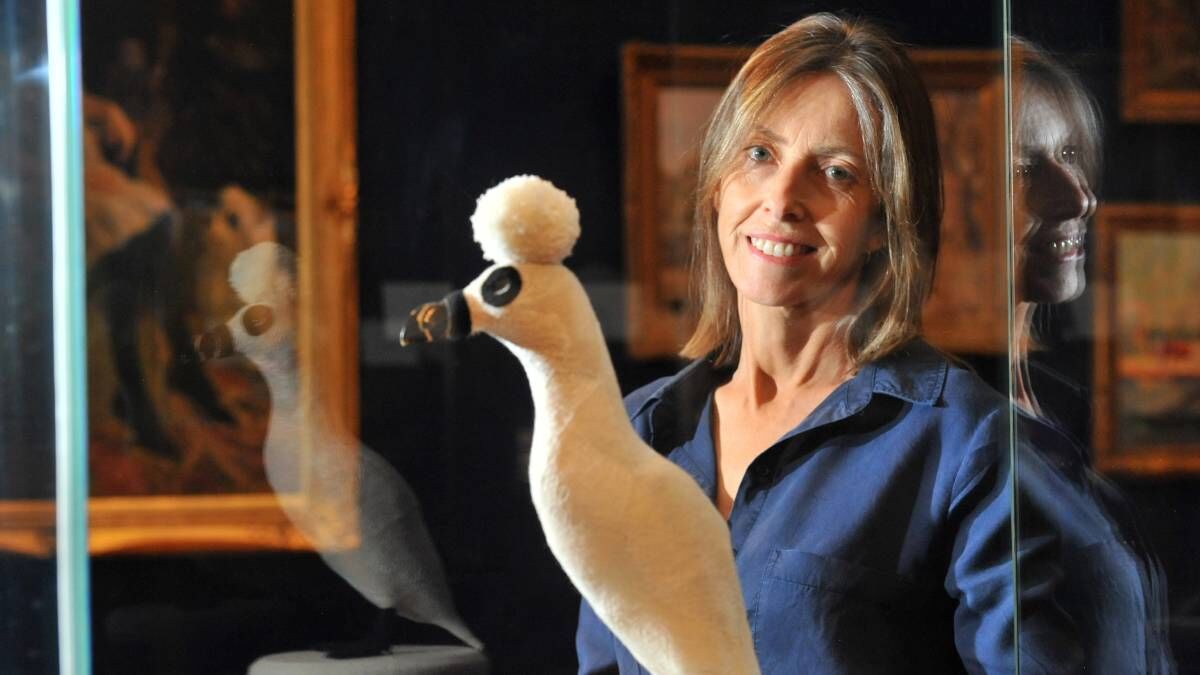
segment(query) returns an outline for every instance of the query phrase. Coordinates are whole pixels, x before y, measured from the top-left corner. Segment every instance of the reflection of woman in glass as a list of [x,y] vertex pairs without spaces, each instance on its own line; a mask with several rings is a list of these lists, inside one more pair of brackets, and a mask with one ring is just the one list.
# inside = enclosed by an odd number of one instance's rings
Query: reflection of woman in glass
[[[918,338],[922,302],[930,286],[941,215],[939,162],[932,111],[919,74],[900,46],[870,24],[816,14],[792,25],[763,43],[746,62],[718,105],[701,151],[695,267],[701,322],[683,353],[698,359],[677,375],[649,385],[626,399],[636,427],[646,441],[694,476],[727,521],[757,654],[764,672],[1010,672],[1014,671],[1012,565],[1003,399],[971,373],[955,366]],[[638,672],[631,656],[585,605],[577,637],[582,672]],[[1071,650],[1053,606],[1041,606],[1041,593],[1024,599],[1031,638],[1022,648],[1037,663],[1063,663]],[[1022,561],[1031,573],[1039,573],[1038,557]]]
[[1013,51],[1016,60],[1015,79],[1017,87],[1014,153],[1016,160],[1016,292],[1017,306],[1015,327],[1018,337],[1018,367],[1014,371],[1017,401],[1024,409],[1039,416],[1046,416],[1037,400],[1031,379],[1028,356],[1033,338],[1033,319],[1038,306],[1059,304],[1078,298],[1085,286],[1085,244],[1088,222],[1097,207],[1092,188],[1099,174],[1099,118],[1097,110],[1073,75],[1048,59],[1043,52],[1027,42],[1018,40]]
[[[1031,365],[1034,317],[1039,308],[1078,299],[1086,284],[1084,262],[1087,225],[1098,204],[1091,188],[1097,182],[1100,160],[1100,120],[1094,104],[1075,76],[1030,42],[1014,40],[1016,197],[1016,323],[1012,369],[1022,453],[1018,476],[1021,493],[1046,520],[1061,544],[1061,582],[1055,599],[1071,618],[1082,649],[1086,672],[1113,673],[1171,672],[1173,668],[1165,633],[1164,586],[1157,562],[1141,541],[1132,511],[1117,489],[1089,468],[1089,453],[1068,430],[1078,412],[1061,409],[1063,402],[1078,397],[1081,389],[1047,366]],[[1022,582],[1030,586],[1039,580],[1023,574]]]

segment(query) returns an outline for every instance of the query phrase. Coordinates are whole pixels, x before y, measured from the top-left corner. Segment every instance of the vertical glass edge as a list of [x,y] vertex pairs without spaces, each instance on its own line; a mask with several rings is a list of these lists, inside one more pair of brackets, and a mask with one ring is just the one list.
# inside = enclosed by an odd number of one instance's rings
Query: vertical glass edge
[[1015,308],[1015,254],[1013,160],[1013,109],[1011,0],[1001,0],[1001,39],[1003,78],[1003,157],[1002,167],[1004,191],[1004,224],[1006,326],[1007,332],[1006,353],[1008,368],[1004,371],[1007,401],[1006,416],[1008,452],[1010,513],[1010,540],[1013,616],[1013,668],[1016,675],[1021,673],[1021,594],[1019,518],[1019,496],[1017,419],[1014,365],[1018,354]]
[[46,12],[51,184],[55,426],[57,612],[59,672],[65,675],[86,675],[91,672],[90,655],[87,523],[86,323],[83,309],[85,259],[83,230],[81,120],[82,97],[79,55],[80,34],[78,0],[46,0]]

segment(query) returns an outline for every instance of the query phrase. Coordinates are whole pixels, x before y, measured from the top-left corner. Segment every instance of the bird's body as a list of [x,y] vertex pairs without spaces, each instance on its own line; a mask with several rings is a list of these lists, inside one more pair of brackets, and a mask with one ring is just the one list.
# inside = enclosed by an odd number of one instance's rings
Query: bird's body
[[501,342],[520,360],[530,383],[535,418],[529,465],[531,495],[549,547],[582,596],[638,661],[656,675],[687,674],[751,675],[759,672],[732,554],[729,532],[719,513],[690,476],[649,447],[632,431],[597,317],[578,278],[561,264],[579,236],[579,214],[573,199],[547,181],[533,176],[516,176],[500,183],[480,197],[471,221],[485,257],[496,263],[460,292],[413,310],[401,335],[403,344],[465,337],[474,332],[488,333]]
[[[264,447],[264,466],[269,485],[282,496],[302,490],[316,499],[298,500],[286,496],[279,501],[288,518],[309,541],[325,563],[373,605],[411,620],[440,626],[474,648],[481,649],[483,644],[471,633],[455,609],[442,564],[422,517],[420,505],[411,487],[387,460],[329,420],[319,396],[302,391],[298,374],[290,300],[293,293],[286,270],[257,269],[276,265],[278,253],[287,249],[272,243],[261,244],[238,256],[230,274],[236,290],[249,303],[226,324],[235,347],[258,367],[270,391],[272,406]],[[345,513],[357,514],[357,528],[348,539]]]
[[281,495],[296,491],[304,478],[299,460],[305,443],[312,453],[307,459],[307,491],[321,494],[323,503],[350,505],[345,498],[356,486],[357,543],[347,549],[339,523],[343,521],[297,501],[283,500],[284,508],[294,525],[313,543],[324,562],[372,604],[414,621],[438,625],[475,648],[483,646],[457,615],[439,556],[423,521],[420,505],[411,487],[389,462],[351,435],[336,432],[324,421],[320,406],[304,405],[299,401],[295,371],[274,372],[270,365],[260,365],[272,397],[272,414],[264,446],[264,466],[269,484]]

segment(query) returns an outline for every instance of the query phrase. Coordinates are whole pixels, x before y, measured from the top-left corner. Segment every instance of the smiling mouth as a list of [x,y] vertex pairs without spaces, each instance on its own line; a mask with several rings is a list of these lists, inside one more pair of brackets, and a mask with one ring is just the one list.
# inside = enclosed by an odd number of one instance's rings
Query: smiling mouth
[[809,245],[775,241],[751,236],[748,239],[752,247],[764,255],[775,258],[798,258],[816,251],[815,247]]
[[1081,234],[1074,236],[1060,236],[1053,239],[1043,240],[1037,244],[1037,248],[1043,254],[1059,260],[1071,260],[1083,256],[1085,251],[1085,236]]
[[1066,251],[1068,250],[1082,247],[1084,240],[1082,236],[1077,237],[1070,237],[1064,238],[1050,242],[1049,247],[1055,251]]

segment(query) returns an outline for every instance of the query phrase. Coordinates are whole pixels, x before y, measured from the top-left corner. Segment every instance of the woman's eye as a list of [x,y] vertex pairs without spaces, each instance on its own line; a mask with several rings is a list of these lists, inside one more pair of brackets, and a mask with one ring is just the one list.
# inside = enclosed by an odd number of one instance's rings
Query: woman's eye
[[752,146],[747,150],[747,155],[750,160],[756,162],[762,162],[770,159],[770,152],[762,146]]
[[834,181],[842,182],[852,180],[854,177],[850,171],[844,167],[835,165],[831,165],[823,169],[825,176]]
[[1078,147],[1073,145],[1066,145],[1059,150],[1059,160],[1066,164],[1074,165],[1078,163],[1080,158],[1080,152]]

